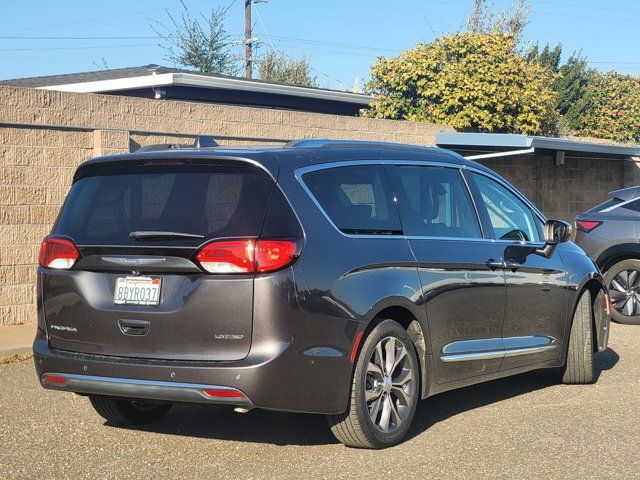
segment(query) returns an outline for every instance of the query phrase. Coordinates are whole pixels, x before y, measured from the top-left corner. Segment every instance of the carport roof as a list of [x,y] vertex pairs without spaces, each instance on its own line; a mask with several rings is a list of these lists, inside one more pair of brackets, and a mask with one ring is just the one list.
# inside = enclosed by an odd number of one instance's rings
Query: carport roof
[[640,156],[640,146],[629,146],[572,140],[563,138],[556,138],[515,134],[467,133],[445,133],[437,133],[436,144],[441,147],[459,150],[481,150],[492,151],[515,150],[537,150],[571,152],[587,154],[595,154],[616,157],[627,157]]

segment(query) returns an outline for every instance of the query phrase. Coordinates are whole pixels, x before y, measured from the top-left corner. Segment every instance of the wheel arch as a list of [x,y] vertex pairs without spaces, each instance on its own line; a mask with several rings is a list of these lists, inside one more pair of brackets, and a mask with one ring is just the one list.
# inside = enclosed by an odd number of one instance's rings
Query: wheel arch
[[[357,346],[357,355],[359,355],[362,345],[369,334],[378,324],[387,319],[393,320],[400,324],[407,332],[415,348],[419,362],[421,385],[421,395],[423,398],[428,390],[427,385],[427,357],[431,352],[431,344],[429,338],[428,327],[424,310],[420,311],[421,307],[417,306],[407,298],[403,297],[391,297],[381,301],[374,306],[366,316],[366,326],[359,342]],[[355,360],[352,367],[355,368]]]
[[624,243],[612,246],[603,251],[594,262],[603,273],[610,269],[612,266],[621,261],[632,259],[640,260],[640,243]]

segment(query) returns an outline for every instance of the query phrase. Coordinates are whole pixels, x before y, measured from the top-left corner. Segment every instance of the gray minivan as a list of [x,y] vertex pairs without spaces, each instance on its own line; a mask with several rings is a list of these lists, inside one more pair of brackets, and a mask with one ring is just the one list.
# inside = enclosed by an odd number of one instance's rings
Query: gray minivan
[[575,222],[575,241],[594,261],[603,273],[610,294],[612,306],[612,319],[619,323],[628,324],[640,324],[640,237],[639,233],[640,211],[640,185],[609,192],[610,198],[583,213],[577,215]]
[[44,387],[87,395],[96,411],[111,423],[140,424],[159,420],[176,402],[229,405],[241,412],[254,408],[325,414],[337,439],[352,447],[381,448],[400,442],[409,429],[419,399],[459,387],[541,368],[556,368],[566,384],[595,382],[594,355],[607,346],[608,322],[606,292],[598,269],[582,250],[569,241],[570,225],[545,218],[526,198],[493,171],[447,150],[371,142],[304,140],[277,147],[144,148],[136,153],[95,158],[80,165],[53,231],[42,243],[38,276],[38,331],[33,348],[39,380]]

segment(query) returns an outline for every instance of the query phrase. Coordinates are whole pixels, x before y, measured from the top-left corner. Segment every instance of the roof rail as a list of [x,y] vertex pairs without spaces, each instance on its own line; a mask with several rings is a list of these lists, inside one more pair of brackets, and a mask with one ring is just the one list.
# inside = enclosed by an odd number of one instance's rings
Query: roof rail
[[285,144],[284,148],[310,148],[335,147],[377,147],[407,149],[405,148],[416,149],[431,149],[434,147],[429,147],[391,142],[360,140],[345,140],[323,139],[304,139],[291,141]]
[[198,135],[192,145],[176,144],[154,144],[143,146],[137,149],[136,152],[142,152],[159,151],[173,149],[195,148],[195,149],[215,147],[219,146],[219,145],[212,136]]

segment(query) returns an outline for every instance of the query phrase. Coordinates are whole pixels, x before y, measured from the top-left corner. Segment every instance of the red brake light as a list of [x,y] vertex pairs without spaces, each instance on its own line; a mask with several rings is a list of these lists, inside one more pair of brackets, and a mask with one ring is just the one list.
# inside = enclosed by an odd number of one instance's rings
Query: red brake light
[[254,258],[255,240],[236,240],[234,241],[221,241],[209,243],[198,252],[196,258],[201,265],[207,272],[214,273],[247,273],[255,271]]
[[79,253],[72,241],[65,239],[50,237],[45,237],[41,244],[39,255],[39,264],[44,267],[63,270],[71,268],[79,256]]
[[279,269],[289,264],[295,255],[297,246],[295,242],[279,240],[258,240],[256,250],[257,272],[266,272]]
[[293,260],[297,247],[296,242],[284,240],[263,240],[243,239],[245,240],[215,241],[207,244],[197,253],[196,258],[204,270],[210,273],[226,274],[235,273],[267,272],[283,268]]
[[576,228],[579,230],[587,233],[593,230],[597,227],[603,223],[599,221],[597,221],[578,220],[577,222],[576,220]]

